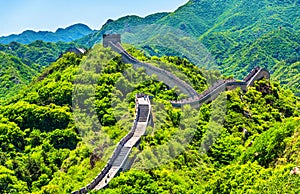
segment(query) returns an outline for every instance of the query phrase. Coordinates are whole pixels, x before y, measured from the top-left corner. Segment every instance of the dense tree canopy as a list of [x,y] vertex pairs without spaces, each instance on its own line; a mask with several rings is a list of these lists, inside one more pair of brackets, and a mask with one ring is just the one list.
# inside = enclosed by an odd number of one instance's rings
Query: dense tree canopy
[[[299,192],[299,175],[289,175],[291,169],[299,164],[299,100],[291,91],[281,88],[278,83],[265,80],[258,81],[244,93],[239,89],[224,92],[226,101],[224,110],[217,109],[219,101],[201,106],[199,110],[193,110],[188,106],[181,109],[174,109],[168,101],[180,98],[176,88],[171,88],[156,79],[155,75],[151,77],[146,74],[143,68],[134,70],[132,65],[121,62],[121,58],[109,49],[96,46],[86,57],[68,53],[43,71],[43,73],[17,95],[2,103],[0,110],[0,176],[1,192],[34,193],[69,193],[88,184],[104,167],[116,144],[130,130],[134,113],[134,99],[136,93],[145,93],[153,97],[152,101],[155,126],[147,129],[147,136],[143,137],[139,147],[133,153],[141,152],[131,170],[122,173],[111,181],[107,188],[97,193],[214,193],[247,192],[259,193],[266,192]],[[143,60],[168,70],[189,82],[200,92],[207,88],[208,84],[201,70],[184,59],[176,57],[156,57],[148,58],[131,47],[128,51]],[[84,124],[74,120],[72,107],[77,106],[82,108],[79,116],[88,111],[91,104],[95,107],[96,116],[101,125],[100,129],[90,129]],[[220,130],[214,144],[205,152],[201,151],[208,137],[210,130]],[[182,129],[191,129],[194,134],[186,146],[176,144],[176,140],[181,141],[181,134],[186,135]],[[224,115],[223,124],[216,122],[222,118],[211,121],[211,115]],[[94,95],[85,92],[91,90],[90,85],[84,83],[94,83]],[[145,170],[137,170],[147,164],[152,167]],[[97,131],[107,135],[109,141],[102,141],[104,137]],[[94,118],[83,117],[87,123]],[[167,152],[165,146],[167,142],[171,142]],[[97,142],[94,147],[90,145],[91,140]],[[76,95],[73,93],[75,83]]]

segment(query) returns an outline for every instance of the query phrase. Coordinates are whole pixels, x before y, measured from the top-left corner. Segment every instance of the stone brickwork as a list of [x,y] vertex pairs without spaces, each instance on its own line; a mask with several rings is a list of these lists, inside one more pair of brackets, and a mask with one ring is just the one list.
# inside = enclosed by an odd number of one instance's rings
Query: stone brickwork
[[[255,80],[258,80],[263,78],[270,79],[270,73],[265,69],[258,67],[254,68],[246,77],[243,81],[236,81],[235,79],[223,80],[216,83],[207,90],[200,94],[199,94],[188,84],[171,73],[147,63],[141,62],[130,55],[121,45],[121,36],[118,34],[112,34],[110,35],[103,35],[103,43],[104,47],[110,47],[115,51],[121,54],[124,62],[133,64],[135,69],[143,67],[148,75],[152,75],[155,74],[158,78],[158,80],[162,81],[170,87],[177,87],[183,93],[190,96],[186,99],[171,102],[174,107],[181,107],[186,104],[188,104],[194,107],[199,107],[204,103],[208,103],[217,98],[220,93],[226,90],[232,90],[239,87],[244,91],[246,91],[248,86],[252,86]],[[148,96],[140,95],[136,95],[136,117],[131,130],[118,144],[113,154],[105,167],[91,183],[77,191],[74,191],[73,194],[87,193],[88,191],[93,189],[97,190],[106,186],[110,180],[126,167],[126,163],[128,163],[128,156],[133,146],[136,146],[140,140],[140,138],[145,132],[146,126],[153,125],[150,100]]]
[[147,75],[156,75],[158,79],[158,80],[163,82],[171,88],[175,87],[176,86],[180,91],[180,92],[185,94],[189,97],[193,96],[198,95],[197,91],[196,91],[188,84],[184,81],[180,79],[176,76],[170,72],[157,67],[152,65],[151,64],[139,61],[130,55],[126,50],[122,48],[121,44],[117,44],[111,43],[111,46],[113,50],[121,54],[122,54],[122,58],[125,63],[128,63],[132,64],[135,69],[141,68],[141,67],[145,69]]
[[110,47],[111,45],[111,43],[116,44],[121,43],[121,35],[119,34],[104,34],[103,37],[103,46],[106,47]]
[[270,75],[269,71],[266,70],[266,69],[258,67],[256,67],[257,71],[256,69],[257,72],[247,81],[247,86],[253,86],[254,82],[255,81],[260,80],[264,78],[266,79],[270,79]]
[[[87,186],[80,189],[71,193],[74,194],[80,194],[87,193],[91,190],[98,190],[104,187],[108,184],[111,179],[118,175],[119,172],[125,170],[129,154],[134,146],[138,145],[140,139],[145,133],[147,126],[151,125],[152,121],[151,105],[149,97],[145,95],[141,94],[136,94],[136,117],[134,121],[130,132],[123,138],[119,142],[108,162],[106,165],[93,181],[91,181]],[[129,168],[128,164],[127,168]]]
[[124,49],[120,43],[115,44],[111,43],[110,45],[112,49],[122,55],[122,60],[126,63],[132,64],[135,69],[143,67],[148,75],[156,75],[159,81],[163,82],[167,85],[172,88],[176,86],[180,91],[189,97],[186,99],[171,102],[174,107],[181,107],[186,104],[190,104],[194,107],[199,107],[204,103],[208,103],[217,98],[220,93],[226,90],[233,90],[238,87],[242,89],[243,91],[247,91],[247,86],[253,86],[254,81],[259,80],[263,78],[269,79],[270,75],[267,70],[259,67],[255,67],[246,77],[243,81],[237,81],[233,79],[229,80],[222,80],[216,83],[211,87],[207,90],[200,94],[199,94],[188,84],[171,73],[167,71],[147,63],[142,62],[138,60],[133,57]]

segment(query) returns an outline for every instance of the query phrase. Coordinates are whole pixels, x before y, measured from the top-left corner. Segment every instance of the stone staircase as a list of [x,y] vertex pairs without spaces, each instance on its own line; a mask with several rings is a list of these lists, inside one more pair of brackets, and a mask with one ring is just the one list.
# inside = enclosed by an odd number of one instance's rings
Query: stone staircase
[[119,154],[115,160],[112,165],[113,167],[116,166],[121,166],[125,159],[129,154],[131,150],[131,147],[122,147],[122,148]]
[[146,122],[148,118],[149,108],[149,106],[147,105],[140,105],[139,108],[139,115],[138,122]]
[[107,185],[114,177],[118,175],[118,172],[122,171],[130,167],[130,162],[127,160],[133,147],[137,145],[141,138],[145,133],[147,127],[150,123],[151,117],[151,105],[150,101],[149,96],[141,94],[137,94],[136,97],[136,115],[131,131],[119,142],[107,164],[98,175],[91,183],[84,187],[76,191],[73,191],[72,194],[79,194],[86,193],[91,190],[98,190],[107,186]]
[[[181,91],[189,96],[189,98],[176,101],[171,101],[171,104],[175,107],[181,107],[186,104],[195,105],[199,106],[203,103],[207,103],[216,98],[220,93],[226,89],[233,89],[237,87],[245,88],[244,87],[253,85],[253,81],[263,78],[269,79],[270,75],[268,71],[265,69],[257,67],[250,72],[242,82],[238,82],[235,80],[222,80],[201,94],[199,94],[189,85],[171,73],[146,63],[142,63],[133,57],[118,43],[117,44],[111,43],[110,46],[124,57],[128,62],[136,64],[146,68],[149,74],[157,73],[159,78],[166,83],[172,84],[181,87]],[[119,171],[123,170],[124,165],[132,149],[139,141],[142,135],[144,135],[147,127],[151,119],[151,104],[148,96],[141,95],[137,95],[136,100],[137,112],[135,121],[131,131],[120,141],[111,158],[105,167],[93,181],[88,185],[76,191],[72,192],[72,194],[77,194],[86,193],[90,190],[98,190],[106,186],[112,178],[116,176]],[[162,79],[166,77],[169,79]]]

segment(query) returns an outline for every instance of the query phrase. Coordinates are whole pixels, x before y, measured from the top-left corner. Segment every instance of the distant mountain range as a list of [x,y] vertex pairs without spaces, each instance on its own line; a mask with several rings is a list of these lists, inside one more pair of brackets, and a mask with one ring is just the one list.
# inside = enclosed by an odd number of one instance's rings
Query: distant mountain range
[[[41,40],[47,42],[74,42],[79,45],[89,48],[102,41],[102,35],[108,33],[118,33],[122,34],[122,42],[130,44],[144,51],[147,55],[152,56],[174,55],[187,58],[199,67],[209,68],[216,66],[226,75],[234,75],[235,77],[242,78],[254,67],[259,65],[266,68],[272,73],[277,73],[271,78],[289,87],[296,93],[300,91],[299,85],[297,81],[290,82],[289,78],[294,77],[295,72],[290,76],[285,74],[284,79],[279,71],[283,71],[289,74],[289,66],[293,64],[298,64],[292,68],[296,73],[300,73],[298,66],[300,59],[300,40],[299,36],[300,24],[300,0],[294,0],[287,1],[255,0],[251,1],[243,0],[191,0],[171,13],[158,13],[150,15],[146,17],[132,16],[125,16],[116,20],[109,20],[104,24],[100,30],[92,30],[88,27],[82,24],[77,24],[64,29],[58,29],[55,33],[51,32],[40,32],[26,31],[19,35],[14,35],[0,38],[0,43],[7,43],[14,41],[21,43],[28,44],[36,40]],[[209,54],[212,60],[208,60],[192,47],[196,40],[196,44],[202,44]],[[194,39],[189,42],[184,36]],[[192,60],[196,58],[203,60],[198,61]],[[182,39],[186,40],[183,45]],[[285,64],[283,68],[281,64]]]
[[65,52],[68,48],[77,47],[78,45],[71,43],[57,42],[59,43],[48,43],[38,40],[26,45],[16,42],[12,42],[6,45],[0,44],[0,100],[4,97],[11,96],[17,93],[17,91],[26,85],[46,67],[51,63],[57,60],[60,55]]
[[[201,67],[209,68],[213,65],[217,65],[223,74],[230,75],[241,78],[247,74],[252,68],[259,65],[268,69],[272,73],[277,71],[280,65],[284,63],[286,69],[290,65],[300,61],[300,37],[299,33],[300,27],[300,0],[283,1],[279,0],[255,0],[251,1],[245,0],[191,0],[179,8],[175,12],[169,13],[160,13],[151,15],[144,18],[133,16],[126,16],[114,21],[110,20],[99,30],[79,39],[76,42],[90,47],[95,44],[101,42],[103,34],[110,33],[118,33],[122,34],[122,41],[143,50],[147,54],[152,56],[175,55],[188,58],[198,66]],[[199,62],[194,62],[193,58],[201,58],[201,54],[197,50],[190,48],[197,41],[199,45],[202,43],[214,60],[211,61],[215,64],[205,64],[206,59]],[[194,38],[193,42],[182,42],[183,36]],[[285,85],[289,76],[285,76],[285,80],[283,83],[280,76],[276,76],[275,79]],[[292,91],[300,91],[299,85],[295,86],[298,82],[293,82]],[[300,68],[293,69],[300,74]]]
[[80,24],[75,24],[63,29],[64,28],[59,28],[54,32],[44,31],[40,31],[36,32],[31,30],[24,31],[23,33],[16,35],[15,34],[7,36],[0,37],[0,43],[4,44],[8,44],[11,42],[18,42],[24,44],[28,44],[37,40],[41,40],[45,42],[71,42],[75,40],[83,37],[93,32],[94,31],[87,26],[88,25]]
[[[142,93],[154,96],[152,112],[155,124],[147,128],[147,134],[142,138],[138,147],[133,149],[128,160],[134,169],[122,173],[97,193],[292,193],[300,193],[300,112],[300,98],[295,96],[288,88],[297,94],[300,90],[300,0],[192,0],[172,13],[157,13],[146,17],[128,16],[115,20],[110,20],[98,31],[94,31],[81,24],[51,32],[25,32],[19,35],[12,35],[6,44],[0,44],[0,193],[53,193],[68,194],[89,184],[103,168],[107,169],[104,163],[118,143],[132,127],[135,111],[135,94]],[[130,54],[156,66],[163,66],[180,77],[184,76],[199,91],[208,87],[209,80],[203,77],[210,73],[202,68],[219,67],[223,74],[241,78],[252,68],[258,65],[266,68],[272,73],[271,80],[260,80],[243,92],[239,89],[227,91],[216,100],[195,109],[191,106],[176,108],[171,106],[170,100],[181,99],[182,95],[178,95],[176,87],[172,89],[162,82],[155,81],[155,76],[149,76],[145,70],[135,68],[122,62],[122,57],[98,44],[105,33],[122,33],[122,41]],[[88,51],[88,55],[77,55],[73,53],[61,54],[71,47],[85,47]],[[210,74],[212,78],[218,77],[215,72]],[[168,57],[163,55],[175,55],[179,57]],[[192,63],[180,57],[191,59]],[[283,88],[273,80],[279,81]]]

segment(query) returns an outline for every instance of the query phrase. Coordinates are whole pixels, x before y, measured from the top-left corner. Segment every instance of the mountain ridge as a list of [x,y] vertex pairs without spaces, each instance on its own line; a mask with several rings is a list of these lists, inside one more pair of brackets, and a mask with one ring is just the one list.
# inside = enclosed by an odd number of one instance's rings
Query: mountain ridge
[[[300,41],[299,37],[300,21],[297,16],[300,14],[299,1],[260,1],[256,0],[252,2],[242,1],[215,0],[211,1],[207,0],[191,0],[180,7],[173,12],[165,12],[152,14],[145,17],[141,17],[134,15],[125,16],[115,20],[110,19],[97,31],[93,31],[87,35],[75,40],[74,42],[87,47],[91,47],[98,43],[102,40],[102,35],[108,33],[120,33],[122,36],[122,42],[129,43],[142,50],[149,56],[155,56],[174,55],[186,58],[193,62],[185,52],[187,51],[178,49],[181,42],[172,41],[172,48],[167,48],[166,45],[159,46],[155,46],[160,39],[171,40],[172,35],[177,36],[176,32],[180,31],[193,38],[205,47],[211,55],[218,68],[226,75],[232,75],[235,77],[243,77],[249,70],[258,65],[267,68],[271,73],[277,71],[275,65],[282,61],[289,64],[299,61],[299,57],[294,57],[300,55]],[[174,30],[168,34],[163,34],[165,25]],[[207,68],[212,65],[202,64],[200,60],[200,63],[193,63],[197,66]],[[299,92],[298,86],[290,85],[294,92]],[[197,53],[194,53],[190,56],[197,57]],[[281,45],[282,49],[277,48],[277,44]],[[60,33],[61,29],[57,29],[56,33]],[[25,33],[32,33],[30,30]],[[277,75],[276,79],[281,79]]]
[[[279,61],[283,61],[289,64],[299,61],[299,58],[295,57],[300,55],[300,44],[299,37],[300,21],[298,15],[300,14],[299,1],[295,0],[291,1],[271,1],[267,0],[261,1],[256,0],[249,2],[245,0],[240,1],[236,0],[232,1],[224,0],[191,0],[173,12],[164,14],[154,20],[147,20],[146,16],[141,22],[139,17],[135,16],[127,16],[107,23],[98,31],[76,41],[81,44],[85,44],[90,47],[102,40],[102,35],[106,33],[121,33],[123,42],[131,44],[142,50],[149,56],[154,56],[175,55],[181,57],[185,57],[192,61],[188,56],[185,49],[180,50],[181,43],[171,38],[178,36],[178,30],[187,36],[199,41],[199,44],[203,44],[210,53],[219,69],[226,75],[232,75],[236,77],[244,76],[246,72],[258,65],[266,68],[271,72],[275,72],[275,66]],[[172,48],[168,48],[164,45],[155,46],[159,42],[164,39],[165,42],[172,42]],[[206,68],[213,65],[199,63],[195,63],[197,66]],[[172,30],[166,34],[165,26]],[[282,48],[278,50],[277,43]],[[197,53],[191,56],[197,57]],[[252,53],[248,49],[251,47]],[[296,92],[300,89],[292,90]]]
[[[199,110],[189,108],[175,109],[169,104],[170,100],[179,98],[174,88],[170,89],[162,82],[155,81],[142,70],[135,71],[131,65],[123,63],[120,56],[115,57],[115,53],[111,49],[96,45],[89,55],[77,56],[73,53],[66,53],[44,71],[43,79],[38,79],[22,91],[13,99],[0,106],[0,132],[2,139],[0,148],[3,160],[0,160],[0,173],[8,176],[0,176],[0,192],[42,193],[70,193],[87,185],[101,170],[105,165],[106,157],[113,150],[115,143],[124,137],[132,125],[132,115],[135,109],[134,105],[135,93],[145,93],[156,97],[151,100],[164,105],[153,109],[156,121],[152,132],[142,138],[139,148],[142,153],[137,159],[134,168],[113,179],[107,187],[97,193],[216,193],[244,192],[252,189],[254,193],[263,193],[266,187],[271,193],[292,191],[298,194],[300,182],[298,175],[288,174],[299,162],[300,121],[298,109],[300,105],[299,98],[295,98],[292,93],[281,88],[278,84],[263,80],[257,82],[244,93],[240,89],[224,92],[227,101],[223,125],[219,126],[217,120],[222,112],[219,108],[222,103],[214,101],[210,104],[203,104]],[[156,58],[156,62],[160,61],[172,69],[178,70],[185,75],[195,87],[199,86],[206,87],[206,83],[201,70],[186,60],[175,57]],[[101,126],[100,133],[94,129],[99,127],[93,124],[91,117],[84,117],[81,111],[78,116],[86,123],[92,123],[91,128],[76,121],[71,108],[74,102],[83,107],[95,103],[95,110]],[[193,122],[198,124],[187,148],[177,144],[170,144],[172,149],[155,150],[156,147],[168,145],[173,138],[181,133],[186,136],[181,127],[190,127]],[[208,151],[202,154],[200,150],[210,134],[210,127],[220,131],[219,137]],[[132,47],[128,52],[136,57],[152,63],[153,59],[148,58]],[[89,83],[96,78],[98,82],[96,91],[89,96],[86,92],[90,91]],[[78,100],[73,101],[74,80],[80,81],[75,90]],[[80,134],[88,134],[93,131],[98,134],[87,138]],[[108,55],[112,55],[102,64],[97,61]],[[100,71],[81,67],[85,64],[90,67],[99,67]],[[147,170],[137,170],[144,165],[151,165]],[[157,161],[164,161],[159,166],[152,168],[151,164],[157,165]],[[88,146],[88,142],[93,142],[97,149]],[[218,115],[214,121],[210,121],[213,114]],[[106,141],[104,134],[108,135],[110,141]],[[127,85],[134,90],[124,89]],[[112,107],[117,102],[120,106]],[[179,155],[174,157],[168,153]]]
[[93,30],[86,25],[81,23],[77,23],[79,24],[74,24],[65,28],[59,28],[55,31],[54,32],[50,31],[42,31],[26,30],[19,34],[13,34],[6,36],[4,36],[0,37],[0,43],[3,44],[8,44],[12,42],[18,42],[24,44],[29,44],[37,40],[41,40],[45,42],[60,42],[58,41],[67,42],[71,42],[82,37],[87,35],[93,32],[95,30]]

